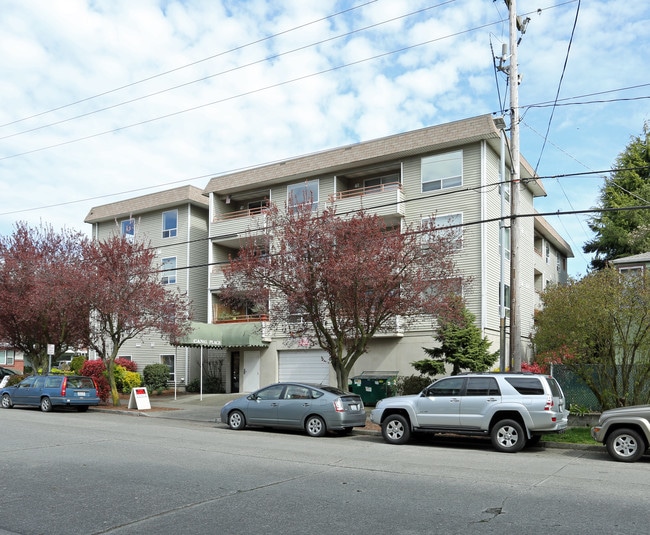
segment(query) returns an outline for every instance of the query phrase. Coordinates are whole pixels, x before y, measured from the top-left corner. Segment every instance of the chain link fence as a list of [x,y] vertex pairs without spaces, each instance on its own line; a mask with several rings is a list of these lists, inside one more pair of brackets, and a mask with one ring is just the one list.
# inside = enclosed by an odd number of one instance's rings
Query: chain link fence
[[[564,366],[560,365],[555,365],[552,369],[551,373],[561,386],[567,400],[568,406],[574,405],[589,412],[602,412],[602,407],[596,397],[583,380]],[[650,403],[650,383],[641,381],[641,384],[636,386],[636,392],[618,392],[618,403],[622,405],[633,404],[630,400],[634,400],[636,396],[637,403]],[[634,388],[634,377],[636,373],[640,373],[642,377],[647,373],[648,365],[641,364],[634,366],[629,376],[630,382],[629,388]],[[619,368],[616,383],[619,385],[623,384],[623,370]],[[594,364],[593,369],[594,378],[597,380],[600,368]]]
[[596,397],[582,379],[564,366],[556,365],[552,369],[551,374],[557,380],[563,391],[567,401],[568,407],[575,405],[589,412],[601,412],[602,408]]

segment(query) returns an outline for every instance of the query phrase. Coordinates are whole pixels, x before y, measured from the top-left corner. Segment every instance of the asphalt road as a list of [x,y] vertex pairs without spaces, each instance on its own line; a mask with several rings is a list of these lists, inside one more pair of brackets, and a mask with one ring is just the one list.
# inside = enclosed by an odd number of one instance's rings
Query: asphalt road
[[428,438],[403,446],[386,445],[379,436],[361,435],[315,439],[299,433],[258,430],[231,431],[221,424],[169,418],[148,418],[108,412],[57,412],[45,414],[31,409],[0,410],[0,469],[0,534],[46,535],[97,534],[323,534],[342,533],[376,535],[389,534],[584,534],[649,533],[650,456],[632,465],[610,462],[605,452],[535,448],[513,455],[494,452],[488,441],[469,440],[456,444]]

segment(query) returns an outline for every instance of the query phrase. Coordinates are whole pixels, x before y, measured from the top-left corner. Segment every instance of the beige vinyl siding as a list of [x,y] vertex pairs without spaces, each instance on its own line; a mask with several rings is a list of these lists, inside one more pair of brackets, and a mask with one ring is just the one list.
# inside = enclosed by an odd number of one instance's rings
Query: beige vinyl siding
[[[480,322],[481,314],[481,226],[475,223],[481,220],[481,190],[467,190],[481,185],[481,149],[479,143],[463,147],[463,182],[462,186],[427,192],[421,192],[421,156],[404,161],[404,192],[408,201],[405,222],[416,227],[420,226],[422,219],[434,215],[462,214],[463,224],[463,247],[456,256],[457,267],[463,276],[473,281],[465,293],[468,306]],[[430,323],[426,320],[418,324],[420,329],[430,328]],[[440,154],[446,151],[442,151],[433,154]]]
[[[500,326],[499,319],[499,301],[501,260],[500,239],[500,221],[493,221],[485,224],[485,230],[487,245],[484,249],[485,253],[485,271],[486,275],[485,286],[486,291],[485,300],[486,319],[485,326],[486,334],[492,339],[498,340]],[[500,156],[488,146],[486,153],[486,161],[487,181],[484,193],[486,197],[486,207],[485,220],[493,220],[501,217],[501,195],[499,187],[490,185],[499,181]],[[509,284],[510,265],[507,259],[505,265],[505,283]],[[510,214],[510,204],[508,199],[505,209],[506,214]],[[506,173],[509,178],[509,169],[506,169]],[[496,351],[495,343],[491,346]],[[505,222],[509,226],[509,219]]]
[[195,206],[186,205],[185,210],[189,210],[189,219],[190,223],[189,232],[187,236],[189,255],[188,263],[189,273],[188,295],[192,302],[194,317],[195,321],[207,322],[208,296],[207,292],[208,282],[206,275],[209,249],[208,235],[208,211]]

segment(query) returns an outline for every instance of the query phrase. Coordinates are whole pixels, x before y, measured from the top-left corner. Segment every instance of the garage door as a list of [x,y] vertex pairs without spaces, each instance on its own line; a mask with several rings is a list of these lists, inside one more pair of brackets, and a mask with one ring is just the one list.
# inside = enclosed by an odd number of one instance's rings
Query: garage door
[[318,350],[306,350],[302,351],[279,351],[279,382],[289,381],[304,382],[320,384],[329,384],[329,373],[330,369],[329,358],[325,352]]

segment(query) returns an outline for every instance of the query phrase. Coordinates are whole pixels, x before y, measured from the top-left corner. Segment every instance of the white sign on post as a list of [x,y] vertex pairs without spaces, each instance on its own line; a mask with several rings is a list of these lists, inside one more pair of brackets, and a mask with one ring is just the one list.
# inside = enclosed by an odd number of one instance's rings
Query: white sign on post
[[132,389],[131,394],[129,401],[128,407],[129,409],[136,408],[139,410],[146,410],[151,409],[150,401],[148,395],[146,387],[137,387]]

